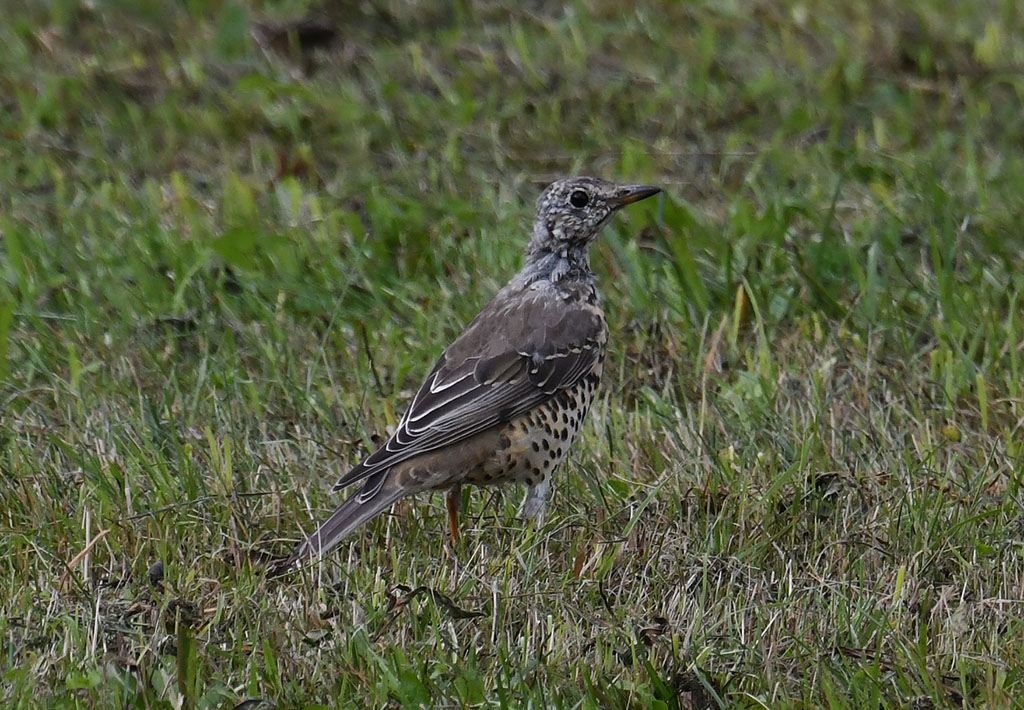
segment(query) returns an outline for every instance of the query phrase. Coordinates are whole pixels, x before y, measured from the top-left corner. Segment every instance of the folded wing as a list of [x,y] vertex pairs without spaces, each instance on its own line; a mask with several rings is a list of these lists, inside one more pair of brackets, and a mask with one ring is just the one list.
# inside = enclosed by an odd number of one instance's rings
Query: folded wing
[[366,481],[357,498],[365,502],[377,494],[390,467],[415,456],[459,442],[492,427],[511,420],[537,406],[564,389],[573,387],[595,367],[602,355],[607,336],[605,323],[597,309],[582,302],[572,304],[541,297],[520,299],[495,299],[473,320],[461,336],[446,350],[415,396],[390,440],[341,478],[335,490],[360,481]]

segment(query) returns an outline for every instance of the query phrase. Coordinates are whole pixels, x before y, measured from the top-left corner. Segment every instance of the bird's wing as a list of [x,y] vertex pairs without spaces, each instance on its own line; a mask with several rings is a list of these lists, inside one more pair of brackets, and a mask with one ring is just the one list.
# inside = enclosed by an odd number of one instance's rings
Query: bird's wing
[[604,320],[597,308],[584,302],[568,303],[529,294],[524,298],[495,297],[445,352],[424,382],[388,442],[345,475],[335,486],[335,490],[365,479],[359,498],[368,501],[379,490],[390,467],[414,456],[448,446],[527,412],[564,389],[574,386],[594,368],[602,355],[607,334]]

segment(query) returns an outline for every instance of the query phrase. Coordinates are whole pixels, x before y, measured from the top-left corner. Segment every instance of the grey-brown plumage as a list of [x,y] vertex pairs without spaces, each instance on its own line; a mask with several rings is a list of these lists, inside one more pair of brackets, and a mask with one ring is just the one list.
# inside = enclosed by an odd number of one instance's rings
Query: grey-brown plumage
[[608,331],[589,261],[589,246],[617,209],[660,192],[659,188],[643,185],[622,186],[591,177],[561,179],[547,188],[538,199],[533,231],[522,270],[488,303],[444,353],[422,385],[389,441],[343,476],[334,490],[361,482],[360,491],[349,498],[299,546],[285,564],[319,555],[402,497],[426,490],[447,489],[453,534],[457,535],[454,503],[461,484],[487,485],[519,480],[529,486],[522,514],[541,520],[551,476],[576,439],[600,381]]

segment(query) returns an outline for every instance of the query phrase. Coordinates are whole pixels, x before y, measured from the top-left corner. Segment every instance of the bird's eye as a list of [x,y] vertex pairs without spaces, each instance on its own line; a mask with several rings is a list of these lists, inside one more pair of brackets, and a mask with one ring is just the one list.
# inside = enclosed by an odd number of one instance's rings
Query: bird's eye
[[589,197],[587,193],[581,190],[576,190],[571,193],[569,201],[570,201],[571,205],[577,208],[583,208],[589,203]]

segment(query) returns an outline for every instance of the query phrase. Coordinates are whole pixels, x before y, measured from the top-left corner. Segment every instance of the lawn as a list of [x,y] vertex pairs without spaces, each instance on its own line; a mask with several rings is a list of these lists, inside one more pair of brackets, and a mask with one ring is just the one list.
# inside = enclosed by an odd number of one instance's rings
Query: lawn
[[[358,3],[117,0],[5,0],[0,38],[0,706],[7,708],[238,708],[392,707],[581,708],[1024,708],[1024,12],[1011,1],[803,2],[526,2],[370,0]],[[555,480],[547,522],[539,529],[518,520],[521,489],[466,491],[461,542],[449,539],[442,493],[402,501],[307,570],[271,580],[265,570],[342,500],[329,487],[386,435],[442,349],[519,266],[538,192],[553,178],[579,173],[664,186],[666,194],[627,209],[607,228],[592,254],[612,331],[604,383],[578,446]]]

